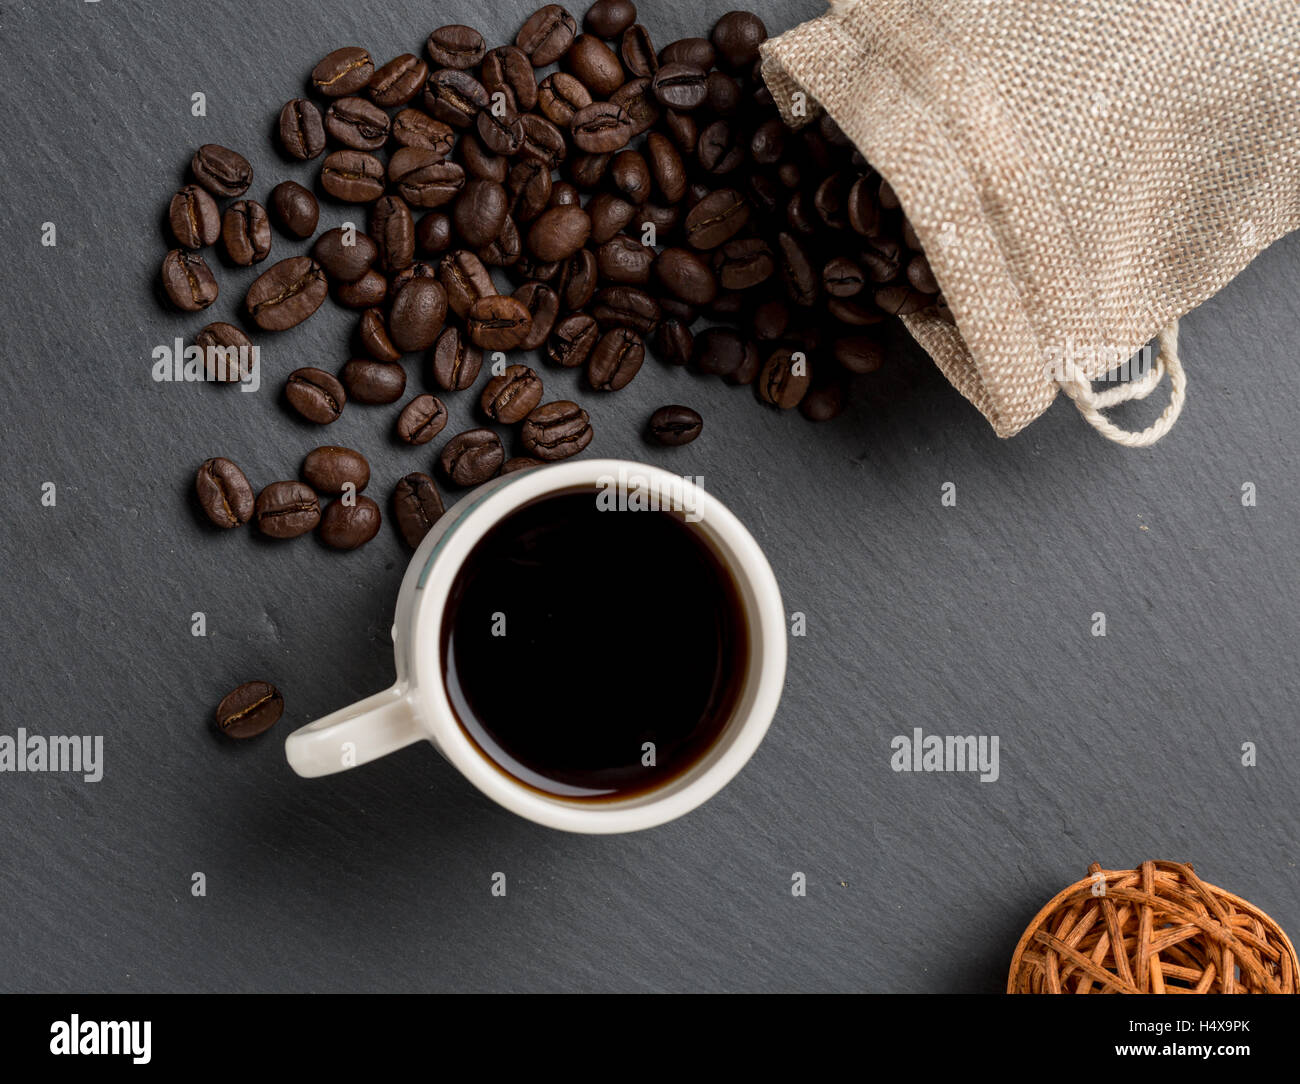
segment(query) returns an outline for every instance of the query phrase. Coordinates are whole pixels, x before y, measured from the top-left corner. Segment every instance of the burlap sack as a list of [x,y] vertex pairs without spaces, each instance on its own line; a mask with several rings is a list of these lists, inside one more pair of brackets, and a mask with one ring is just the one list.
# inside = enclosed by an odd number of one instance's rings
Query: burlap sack
[[[838,0],[826,14],[763,45],[763,73],[787,121],[798,127],[824,108],[897,193],[931,263],[956,325],[932,309],[904,318],[909,329],[955,386],[982,411],[1000,436],[1011,436],[1042,413],[1062,388],[1107,436],[1133,446],[1152,443],[1172,425],[1184,397],[1176,346],[1176,319],[1219,290],[1265,247],[1300,224],[1300,4],[1290,0]],[[1165,371],[1171,376],[1171,401],[1160,421],[1142,434],[1126,433],[1103,418],[1101,409],[1151,391]],[[1090,380],[1105,377],[1159,335],[1162,363],[1141,380],[1098,393]]]

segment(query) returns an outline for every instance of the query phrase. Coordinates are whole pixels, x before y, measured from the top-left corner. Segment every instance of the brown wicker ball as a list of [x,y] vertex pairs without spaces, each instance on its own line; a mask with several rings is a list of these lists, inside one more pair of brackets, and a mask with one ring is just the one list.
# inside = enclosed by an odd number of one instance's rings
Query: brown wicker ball
[[1089,877],[1070,886],[1050,901],[1029,924],[1013,955],[1007,987],[1007,993],[1296,993],[1300,965],[1288,936],[1267,914],[1233,894],[1201,881],[1187,864],[1149,860],[1135,870],[1103,871],[1097,862],[1089,867]]

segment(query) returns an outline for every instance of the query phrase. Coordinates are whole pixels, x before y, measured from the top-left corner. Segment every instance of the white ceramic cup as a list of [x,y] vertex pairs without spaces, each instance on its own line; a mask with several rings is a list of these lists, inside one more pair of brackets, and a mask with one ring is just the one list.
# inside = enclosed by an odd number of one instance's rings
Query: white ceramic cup
[[[758,747],[775,712],[783,686],[787,651],[784,612],[776,579],[759,546],[738,519],[700,485],[657,467],[620,460],[575,460],[508,474],[477,487],[444,513],[414,553],[399,592],[393,632],[397,678],[393,686],[293,732],[286,741],[286,756],[301,777],[323,776],[364,764],[422,739],[430,741],[472,784],[507,809],[546,826],[582,833],[623,833],[658,826],[698,807],[734,777]],[[449,591],[460,566],[487,531],[522,504],[558,492],[598,487],[621,484],[627,492],[657,493],[663,505],[684,511],[732,577],[743,608],[749,646],[746,675],[730,719],[708,751],[692,766],[662,785],[621,799],[581,800],[545,794],[521,782],[488,758],[462,728],[449,702],[443,677],[441,628]]]

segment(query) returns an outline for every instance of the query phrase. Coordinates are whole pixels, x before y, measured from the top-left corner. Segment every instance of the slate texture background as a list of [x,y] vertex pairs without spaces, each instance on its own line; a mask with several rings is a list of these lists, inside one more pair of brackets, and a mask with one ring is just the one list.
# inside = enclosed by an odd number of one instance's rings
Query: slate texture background
[[[308,538],[286,546],[203,529],[187,499],[194,467],[212,453],[234,457],[257,484],[294,475],[301,456],[323,438],[365,450],[383,501],[401,473],[428,466],[438,445],[411,453],[392,444],[388,409],[353,407],[326,433],[293,421],[276,402],[279,379],[298,364],[341,365],[352,317],[333,306],[264,348],[269,387],[255,395],[150,381],[150,350],[234,310],[253,274],[218,268],[223,297],[202,319],[163,312],[152,291],[164,245],[159,219],[197,143],[226,142],[250,155],[259,200],[282,178],[310,179],[316,167],[284,164],[267,138],[278,110],[323,53],[355,40],[382,58],[415,49],[439,22],[477,21],[506,41],[532,6],[215,0],[180,6],[104,0],[98,3],[0,4],[2,70],[21,72],[0,115],[6,258],[0,264],[5,682],[0,732],[104,734],[107,774],[97,786],[54,775],[0,775],[0,988],[31,991],[732,990],[999,991],[1017,935],[1042,902],[1097,860],[1116,868],[1150,857],[1184,859],[1300,933],[1300,877],[1296,865],[1298,568],[1296,552],[1299,237],[1281,242],[1183,324],[1191,402],[1175,432],[1153,451],[1128,453],[1100,441],[1062,401],[1021,437],[1002,443],[914,349],[905,345],[837,423],[821,427],[759,408],[749,394],[652,362],[626,392],[597,399],[571,373],[545,368],[550,393],[575,390],[594,415],[597,453],[645,459],[698,475],[746,521],[772,559],[789,609],[807,612],[808,637],[792,641],[787,692],[769,738],[742,776],[705,808],[665,828],[625,838],[578,838],[538,828],[490,805],[424,745],[347,775],[308,783],[292,776],[281,751],[289,729],[388,684],[393,673],[387,632],[405,553],[391,528],[361,552],[338,556]],[[912,730],[1000,735],[1001,781],[892,773],[888,741]],[[243,746],[218,741],[207,722],[218,696],[253,674],[278,682],[290,707],[276,732]],[[672,400],[696,404],[708,418],[704,437],[681,451],[652,450],[638,435],[651,409]],[[728,2],[644,2],[641,13],[658,42],[705,30]],[[774,32],[819,13],[817,0],[762,0],[761,12]],[[451,433],[471,417],[468,394],[454,403]],[[207,119],[188,115],[194,90],[208,95]],[[58,483],[57,508],[40,507],[42,482]],[[1239,765],[1245,740],[1259,743],[1258,767]],[[508,873],[509,896],[490,896],[492,872]],[[1109,636],[1088,635],[1095,610],[1107,612]],[[791,898],[792,872],[808,875],[808,898]],[[38,243],[44,221],[58,224],[57,248]],[[208,637],[189,635],[195,610],[207,612]],[[957,507],[939,506],[943,482],[958,484]],[[207,897],[190,896],[192,872],[207,874]],[[1240,486],[1258,486],[1258,507],[1242,508]],[[322,229],[348,212],[328,207]]]

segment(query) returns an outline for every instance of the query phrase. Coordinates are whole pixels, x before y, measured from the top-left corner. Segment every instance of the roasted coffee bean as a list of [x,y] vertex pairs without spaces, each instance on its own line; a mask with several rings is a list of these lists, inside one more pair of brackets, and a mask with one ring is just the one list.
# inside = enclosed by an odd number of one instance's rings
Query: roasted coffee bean
[[350,486],[354,492],[361,492],[368,485],[371,475],[369,463],[361,453],[345,447],[328,445],[315,448],[304,459],[300,473],[303,480],[317,492],[334,495],[344,494]]
[[708,264],[695,253],[685,248],[672,247],[664,249],[654,261],[654,273],[658,281],[673,295],[691,305],[706,306],[712,303],[717,296],[718,286],[715,276]]
[[246,739],[262,734],[275,724],[282,716],[284,704],[282,695],[272,684],[262,681],[250,681],[241,685],[223,698],[216,711],[216,726],[222,734],[235,739]]
[[195,487],[198,500],[205,514],[215,526],[228,529],[247,523],[252,516],[254,508],[254,494],[246,477],[240,468],[230,460],[222,457],[207,459],[200,467],[196,476]]
[[601,38],[612,39],[624,32],[636,20],[636,7],[632,0],[598,0],[588,8],[584,18],[584,26],[587,31]]
[[584,84],[596,99],[606,99],[625,82],[626,77],[618,56],[603,41],[591,35],[584,34],[577,37],[563,58],[564,67]]
[[508,188],[511,195],[510,211],[518,222],[528,222],[539,216],[549,205],[553,189],[551,171],[535,158],[518,162],[512,167],[508,179]]
[[640,78],[652,77],[659,68],[659,61],[648,30],[642,24],[633,24],[624,31],[620,40],[620,55],[627,70],[634,76]]
[[745,340],[745,349],[740,365],[728,373],[724,374],[722,378],[726,383],[737,386],[752,384],[760,373],[763,363],[762,356],[759,352],[757,344],[749,340]]
[[808,361],[802,352],[782,348],[776,351],[768,359],[760,373],[756,387],[759,397],[764,401],[781,409],[788,409],[798,405],[807,391],[811,381]]
[[652,132],[647,136],[646,151],[650,170],[655,184],[666,203],[673,204],[682,199],[686,192],[687,182],[686,170],[681,157],[677,150],[667,138],[658,132]]
[[863,335],[837,337],[832,344],[832,354],[843,368],[850,373],[863,374],[872,372],[880,368],[884,360],[884,352],[882,346],[873,338]]
[[733,291],[719,291],[714,301],[708,308],[710,315],[731,321],[738,321],[745,310],[747,302],[743,294]]
[[549,206],[572,206],[581,204],[580,194],[575,186],[564,180],[553,184]]
[[896,210],[901,208],[901,204],[892,186],[887,181],[882,178],[879,185],[878,194],[879,203],[882,208],[888,210]]
[[564,459],[585,449],[592,442],[593,432],[587,412],[575,403],[567,400],[557,400],[538,407],[528,415],[521,427],[521,441],[526,451],[533,457],[548,462]]
[[358,93],[367,86],[374,74],[374,64],[367,51],[359,47],[344,47],[332,52],[319,62],[311,74],[312,87],[319,93],[328,97],[335,98]]
[[434,278],[414,277],[400,288],[393,301],[388,320],[390,338],[397,349],[405,353],[423,350],[433,345],[445,322],[447,307],[447,295],[442,285]]
[[690,114],[667,110],[664,114],[664,126],[673,142],[683,154],[691,155],[695,153],[698,141],[698,126],[694,118]]
[[374,270],[368,270],[354,283],[341,284],[336,288],[334,296],[338,304],[355,309],[367,309],[383,304],[388,292],[388,281],[382,274]]
[[754,13],[742,11],[731,11],[722,16],[715,25],[709,38],[716,50],[720,65],[736,70],[748,69],[758,58],[760,44],[768,38],[764,22]]
[[564,307],[570,310],[582,309],[594,295],[598,279],[598,270],[595,255],[588,249],[582,249],[562,264],[562,268],[556,288]]
[[368,153],[352,150],[334,151],[323,160],[320,175],[321,186],[330,195],[343,202],[360,203],[373,202],[385,192],[385,169],[379,159]]
[[573,44],[577,30],[576,19],[560,5],[550,4],[539,9],[528,18],[519,31],[515,43],[529,58],[533,66],[539,68],[554,63],[567,53]]
[[649,198],[651,186],[650,168],[644,156],[638,151],[625,149],[614,156],[609,166],[609,175],[614,184],[632,203],[641,204]]
[[651,335],[662,315],[661,309],[655,299],[645,292],[634,287],[615,286],[599,290],[594,297],[591,312],[602,328],[626,327],[634,330],[643,337]]
[[827,177],[818,185],[813,198],[814,209],[825,225],[834,230],[846,229],[849,225],[846,213],[846,206],[851,188],[852,179],[846,172],[837,172]]
[[480,112],[489,106],[489,94],[482,84],[467,72],[451,68],[444,68],[431,73],[427,81],[423,99],[425,107],[434,117],[457,128],[467,128],[474,122]]
[[366,88],[366,93],[374,104],[385,109],[406,105],[422,90],[428,75],[428,65],[414,54],[406,53],[395,58],[376,70]]
[[905,246],[915,251],[921,251],[924,247],[920,242],[910,221],[905,217],[902,222],[901,235],[902,241]]
[[349,399],[369,405],[382,405],[394,402],[405,392],[406,378],[405,370],[400,364],[354,359],[344,365],[341,375]]
[[691,247],[703,250],[713,249],[729,240],[745,226],[749,218],[749,209],[742,195],[734,189],[723,189],[712,193],[701,200],[687,214],[685,222],[686,238]]
[[402,354],[393,344],[389,335],[382,310],[374,307],[363,312],[358,326],[357,339],[363,351],[370,357],[378,361],[393,362],[400,360]]
[[731,116],[741,105],[742,93],[739,83],[730,76],[718,71],[708,72],[706,103],[707,109],[720,116]]
[[794,236],[787,232],[782,232],[777,236],[779,258],[778,262],[787,295],[797,305],[808,308],[817,301],[819,279],[804,248]]
[[587,374],[589,383],[594,390],[618,391],[631,382],[641,367],[645,356],[644,344],[640,336],[627,327],[616,327],[603,335],[593,349],[588,360]]
[[531,367],[516,364],[510,366],[500,375],[493,378],[486,386],[480,398],[480,406],[483,412],[490,420],[504,424],[512,424],[522,421],[540,404],[543,391],[542,380]]
[[705,374],[724,377],[733,374],[745,364],[747,352],[755,349],[753,345],[736,332],[728,328],[711,327],[704,330],[695,340],[694,364]]
[[378,256],[377,246],[369,236],[359,232],[333,228],[322,234],[313,245],[312,255],[331,280],[336,283],[355,283],[370,271]]
[[510,160],[487,150],[476,134],[471,131],[462,135],[458,147],[460,158],[466,173],[470,176],[499,183],[505,183],[510,165]]
[[893,281],[902,271],[905,257],[905,253],[901,245],[893,239],[884,237],[871,237],[864,240],[859,259],[871,282],[880,285]]
[[505,190],[500,184],[475,178],[466,182],[453,210],[453,222],[456,230],[466,243],[475,248],[487,245],[498,236],[509,210],[509,198]]
[[572,368],[584,364],[601,334],[594,318],[584,313],[574,313],[557,321],[548,340],[547,353],[551,361],[563,367]]
[[701,166],[712,175],[723,175],[733,171],[744,163],[744,149],[735,127],[727,121],[716,121],[701,131],[697,148],[697,158]]
[[885,318],[883,312],[870,301],[830,297],[827,301],[826,307],[829,314],[835,319],[845,324],[856,327],[873,325],[879,323]]
[[196,250],[215,243],[221,232],[221,216],[215,201],[205,189],[197,185],[192,184],[183,186],[171,199],[168,215],[171,232],[181,247]]
[[581,190],[588,191],[596,188],[603,183],[613,156],[609,153],[578,155],[571,159],[568,167],[569,175],[574,185]]
[[481,298],[471,305],[468,317],[468,332],[474,344],[482,349],[507,351],[516,348],[528,336],[531,329],[531,316],[526,306],[513,296],[495,295]]
[[750,142],[750,155],[754,162],[760,165],[769,166],[778,163],[785,154],[787,127],[778,116],[761,123],[752,134]]
[[669,64],[659,68],[652,78],[652,89],[658,101],[668,108],[679,111],[691,111],[703,104],[707,95],[707,77],[702,70],[682,64]]
[[314,259],[306,256],[296,256],[279,262],[265,272],[250,285],[245,300],[245,306],[249,316],[258,327],[268,331],[283,331],[298,325],[315,313],[325,299],[328,289],[324,271]]
[[398,482],[393,495],[394,518],[400,534],[411,549],[417,548],[444,510],[442,499],[432,478],[420,472],[414,472],[407,475]]
[[451,220],[447,214],[440,212],[431,212],[422,217],[416,228],[416,243],[422,253],[430,255],[440,255],[451,247],[453,236]]
[[939,292],[939,287],[931,269],[929,262],[923,253],[917,253],[909,262],[906,269],[906,277],[914,289],[926,294],[935,294]]
[[204,353],[206,379],[214,382],[235,383],[250,376],[253,370],[254,358],[251,339],[239,328],[227,322],[215,322],[205,326],[195,336],[195,343]]
[[529,334],[519,342],[519,348],[525,350],[535,350],[542,346],[550,335],[559,313],[560,299],[556,291],[551,287],[540,282],[532,281],[522,284],[512,295],[528,309],[531,319]]
[[466,318],[474,302],[480,298],[496,294],[496,288],[486,267],[474,253],[462,249],[455,251],[443,257],[438,266],[438,279],[445,291],[448,305],[462,320]]
[[844,408],[845,390],[841,381],[834,380],[811,389],[800,402],[799,407],[801,414],[810,421],[819,422],[831,420],[841,414]]
[[482,60],[485,54],[486,44],[480,31],[465,25],[453,24],[438,28],[430,33],[426,42],[426,49],[431,61],[438,67],[465,70],[472,68]]
[[788,225],[793,232],[809,237],[815,234],[818,228],[818,222],[811,197],[802,191],[797,191],[791,197],[786,208],[786,217]]
[[930,306],[933,302],[933,296],[922,292],[907,285],[895,285],[876,290],[873,299],[876,307],[886,314],[898,316],[909,315]]
[[632,222],[637,212],[636,205],[612,193],[600,191],[589,201],[585,210],[591,224],[590,239],[597,244],[602,244],[610,240]]
[[430,394],[422,394],[414,398],[402,409],[396,424],[397,435],[406,444],[417,446],[427,443],[439,434],[448,420],[448,412],[442,401]]
[[526,456],[519,456],[507,459],[498,473],[502,476],[523,470],[545,465],[542,460]]
[[706,71],[714,67],[716,56],[714,46],[707,38],[694,37],[677,40],[664,47],[659,54],[660,65],[667,65],[676,63],[685,64]]
[[869,177],[861,176],[856,179],[850,188],[845,203],[846,216],[851,227],[858,234],[869,237],[877,234],[880,227],[880,210],[876,195],[875,187]]
[[399,196],[383,196],[376,202],[371,213],[370,232],[378,251],[378,262],[381,269],[389,273],[399,271],[410,266],[414,259],[415,231],[410,209]]
[[389,294],[395,298],[412,279],[437,279],[437,271],[435,266],[425,261],[414,261],[410,266],[396,273],[390,281]]
[[375,501],[365,496],[358,496],[351,500],[342,498],[332,501],[325,509],[320,521],[319,536],[322,542],[331,548],[344,551],[356,549],[373,539],[381,528],[382,518],[379,508]]
[[163,260],[161,274],[164,291],[170,302],[178,309],[188,312],[199,311],[209,306],[216,300],[218,293],[217,282],[205,260],[196,252],[178,248],[168,252]]
[[317,495],[310,487],[298,481],[280,481],[269,484],[259,494],[255,502],[254,521],[260,531],[270,537],[278,539],[291,539],[309,532],[316,527],[320,519],[320,510]]
[[822,284],[827,294],[833,297],[845,298],[857,296],[865,286],[866,280],[861,268],[853,261],[844,256],[837,256],[828,261],[822,269]]
[[567,155],[567,144],[563,133],[555,124],[543,117],[532,114],[527,114],[521,117],[524,135],[523,143],[519,151],[520,157],[538,161],[550,169],[556,169]]
[[410,147],[429,150],[444,158],[451,153],[455,144],[454,130],[447,124],[415,108],[402,109],[393,119],[390,128],[390,139],[400,147]]
[[688,407],[677,405],[669,405],[660,408],[654,412],[649,421],[649,433],[657,443],[667,446],[679,446],[689,443],[697,438],[702,431],[703,419],[699,413]]
[[519,111],[527,112],[535,108],[538,102],[538,87],[532,65],[523,51],[514,46],[503,46],[492,50],[484,57],[480,74],[483,84],[490,94],[505,93]]
[[524,126],[521,116],[512,108],[508,106],[503,110],[487,109],[479,113],[476,123],[476,131],[484,147],[492,153],[502,157],[511,157],[518,154],[524,143]]
[[252,167],[244,157],[233,150],[217,144],[205,144],[198,149],[191,161],[191,171],[198,183],[214,196],[223,197],[236,197],[241,195],[250,187],[253,177]]
[[656,258],[655,251],[624,235],[619,235],[601,245],[597,251],[597,262],[600,274],[606,280],[620,284],[643,286],[649,282],[652,267]]
[[394,153],[388,162],[388,177],[408,204],[424,208],[438,207],[450,202],[461,192],[465,183],[464,169],[457,163],[443,160],[438,151],[415,147],[403,147]]
[[299,369],[290,374],[285,385],[285,395],[288,402],[303,418],[318,424],[329,424],[340,416],[346,404],[347,396],[342,384],[331,374],[320,369],[307,367]]
[[228,258],[234,263],[241,266],[249,266],[266,258],[271,250],[271,227],[265,208],[257,201],[241,199],[233,203],[226,209],[222,222],[222,242]]
[[600,154],[611,153],[624,147],[631,137],[633,121],[625,110],[612,102],[596,102],[575,112],[570,127],[574,144],[582,151]]
[[528,235],[528,246],[533,255],[544,261],[555,261],[567,259],[585,244],[592,231],[592,220],[584,209],[577,207],[558,207],[547,209],[531,226]]
[[629,138],[633,138],[644,133],[661,119],[663,111],[654,95],[650,78],[641,77],[631,80],[623,85],[610,96],[609,103],[622,108],[627,115],[631,124]]
[[689,323],[679,318],[670,316],[663,319],[653,335],[656,349],[665,362],[675,365],[686,365],[691,359],[694,349],[694,338],[689,328]]
[[766,282],[776,270],[776,264],[771,249],[765,241],[755,238],[732,240],[716,252],[714,265],[721,285],[725,290],[743,290],[752,288]]
[[294,181],[283,181],[271,191],[270,210],[276,222],[287,235],[299,239],[305,239],[313,235],[319,222],[319,203],[310,190]]
[[576,113],[592,104],[593,100],[589,91],[578,79],[568,73],[556,72],[542,79],[538,92],[538,105],[546,117],[561,128],[569,127]]
[[281,145],[290,156],[300,160],[308,160],[318,157],[325,149],[326,139],[322,117],[316,105],[306,99],[296,98],[286,103],[280,112],[278,130]]
[[689,326],[699,319],[699,311],[694,307],[674,297],[666,295],[658,298],[663,318],[672,317]]
[[331,104],[325,116],[325,129],[328,136],[343,147],[364,151],[372,151],[382,148],[388,139],[390,128],[390,118],[384,110],[365,98],[351,96],[338,99]]
[[505,459],[504,449],[498,435],[492,429],[478,428],[463,432],[453,437],[444,447],[439,458],[439,463],[446,477],[455,484],[461,486],[472,486],[480,484],[495,476]]
[[517,263],[522,254],[523,243],[514,219],[507,214],[496,237],[488,244],[479,248],[476,253],[484,263],[490,266],[510,267]]
[[772,341],[785,338],[790,324],[790,310],[787,304],[779,299],[770,299],[759,304],[752,314],[750,325],[755,337],[763,341]]
[[481,370],[483,357],[480,349],[466,338],[455,325],[447,325],[438,338],[431,359],[432,378],[439,388],[445,391],[465,390],[474,384]]

